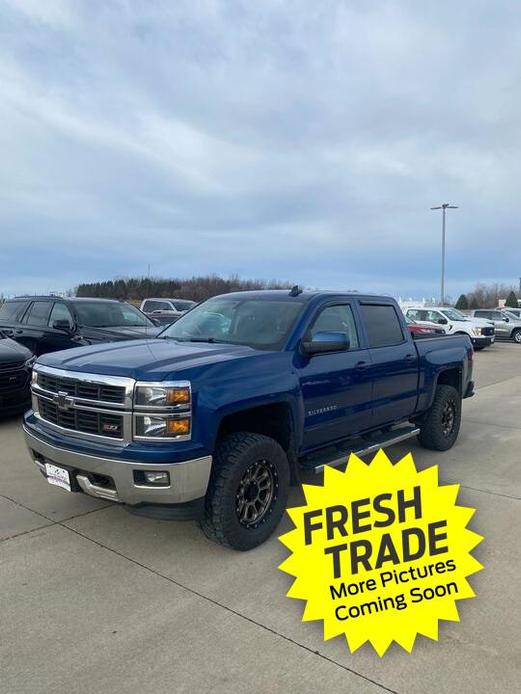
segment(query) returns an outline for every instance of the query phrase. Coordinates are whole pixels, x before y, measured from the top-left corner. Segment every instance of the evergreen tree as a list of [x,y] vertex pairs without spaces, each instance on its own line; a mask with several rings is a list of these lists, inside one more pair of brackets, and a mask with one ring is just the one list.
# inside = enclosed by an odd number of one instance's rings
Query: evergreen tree
[[469,308],[469,304],[467,298],[465,294],[461,294],[457,301],[455,305],[455,308],[459,310],[468,310]]
[[509,295],[508,295],[505,303],[505,307],[518,308],[518,301],[516,295],[514,291],[510,291]]

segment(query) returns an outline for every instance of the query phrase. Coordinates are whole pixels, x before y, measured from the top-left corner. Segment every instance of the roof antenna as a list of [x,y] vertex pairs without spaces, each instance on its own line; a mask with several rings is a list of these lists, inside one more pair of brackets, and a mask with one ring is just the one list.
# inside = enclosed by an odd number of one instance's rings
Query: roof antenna
[[288,296],[295,297],[302,293],[303,291],[298,285],[294,285],[291,289]]

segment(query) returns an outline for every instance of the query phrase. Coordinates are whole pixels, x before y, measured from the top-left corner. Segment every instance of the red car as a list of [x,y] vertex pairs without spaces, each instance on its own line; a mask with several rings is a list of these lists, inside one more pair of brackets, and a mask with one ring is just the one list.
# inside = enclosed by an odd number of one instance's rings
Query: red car
[[431,326],[421,325],[406,316],[405,318],[409,331],[413,335],[445,335],[445,330],[439,327],[434,324]]

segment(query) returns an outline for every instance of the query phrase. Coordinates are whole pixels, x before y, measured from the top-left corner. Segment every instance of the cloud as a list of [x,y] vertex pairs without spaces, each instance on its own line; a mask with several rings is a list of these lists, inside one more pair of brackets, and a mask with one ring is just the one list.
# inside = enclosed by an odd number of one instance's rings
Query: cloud
[[428,208],[447,200],[461,205],[448,219],[448,292],[454,295],[481,280],[514,281],[519,272],[517,249],[517,182],[521,175],[518,153],[521,144],[518,33],[521,9],[507,1],[421,4],[408,0],[358,3],[266,0],[262,3],[217,0],[141,3],[129,0],[112,3],[9,1],[0,8],[0,144],[3,154],[0,164],[0,293],[70,288],[77,282],[145,272],[149,262],[157,276],[212,272],[294,280],[310,286],[355,288],[426,296],[438,290],[441,219]]

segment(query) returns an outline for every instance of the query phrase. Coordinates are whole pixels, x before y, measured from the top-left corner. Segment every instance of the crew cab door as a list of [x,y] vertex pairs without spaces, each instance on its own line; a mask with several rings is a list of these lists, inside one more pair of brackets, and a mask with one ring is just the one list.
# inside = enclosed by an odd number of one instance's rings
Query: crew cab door
[[13,301],[8,300],[0,304],[0,329],[2,329],[8,337],[17,340],[22,334],[21,320],[30,302],[29,298],[28,300],[24,301],[17,300]]
[[[45,353],[70,348],[78,345],[73,339],[72,329],[73,325],[73,320],[69,310],[63,302],[56,302],[52,300],[35,300],[29,306],[15,332],[15,339],[26,346],[38,356]],[[56,320],[67,321],[71,331],[54,328]]]
[[381,300],[369,301],[360,301],[359,307],[361,323],[369,350],[371,366],[369,370],[373,385],[373,414],[372,421],[374,426],[387,425],[400,420],[405,420],[415,412],[417,406],[419,363],[417,350],[404,322],[398,314],[398,310],[392,302],[386,303]]
[[361,342],[356,325],[352,303],[348,301],[323,306],[312,319],[306,334],[306,339],[310,339],[315,333],[323,331],[336,331],[346,333],[349,339],[350,347],[348,351],[319,354],[310,357],[299,355],[299,375],[304,407],[303,449],[308,450],[344,438],[363,429],[371,415],[372,385],[370,371],[370,358],[369,351],[361,346]]
[[42,348],[45,352],[54,351],[80,346],[75,337],[75,326],[73,317],[67,305],[61,301],[57,301],[53,306],[48,321],[46,333],[43,339]]
[[53,304],[53,300],[34,300],[28,307],[15,331],[15,339],[33,352],[37,356],[51,350],[45,348],[46,340],[46,334],[48,330],[48,321]]

